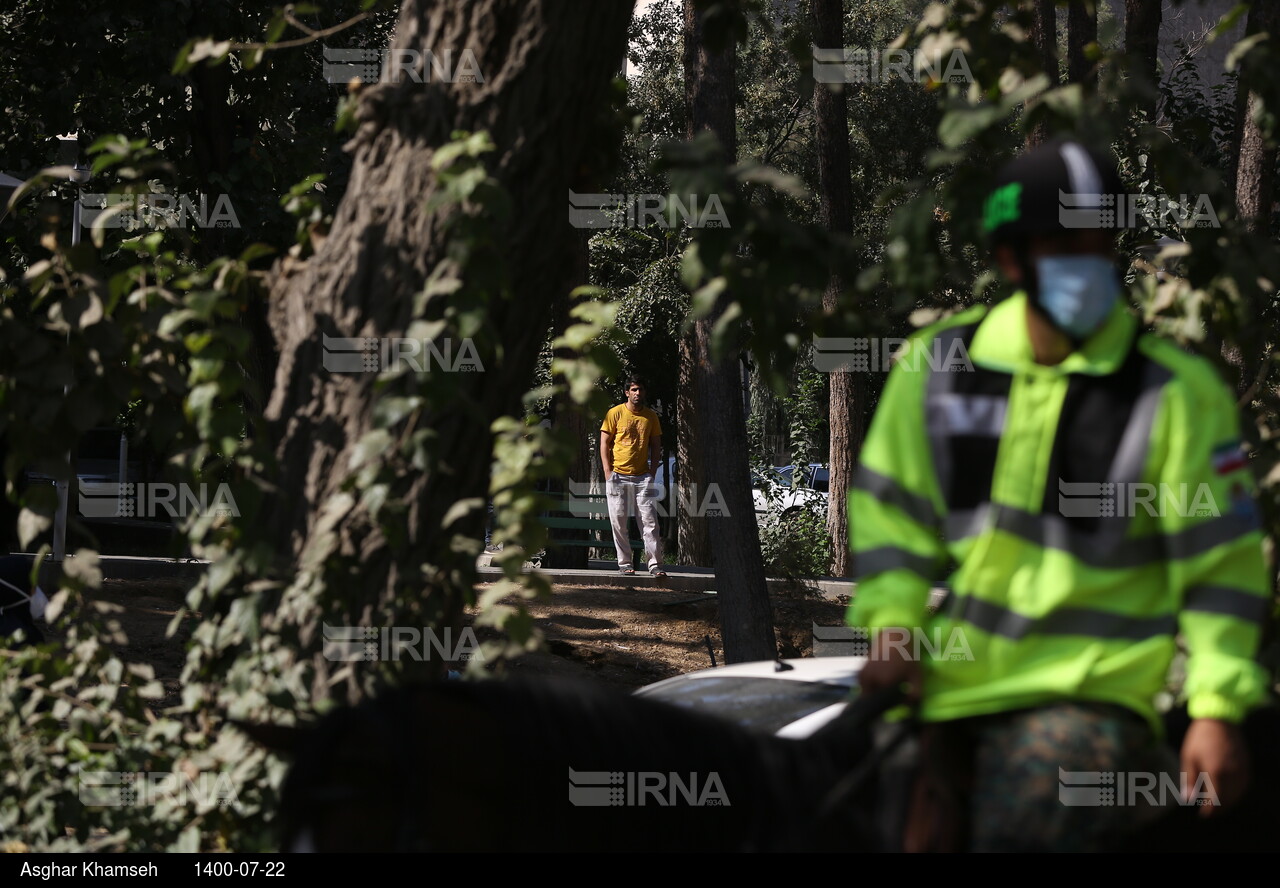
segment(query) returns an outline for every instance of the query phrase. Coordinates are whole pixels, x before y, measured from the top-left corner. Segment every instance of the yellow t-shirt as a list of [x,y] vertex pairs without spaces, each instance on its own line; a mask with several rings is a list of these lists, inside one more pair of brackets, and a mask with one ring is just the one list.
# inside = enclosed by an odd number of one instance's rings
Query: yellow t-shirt
[[649,448],[653,436],[660,436],[662,432],[659,418],[654,411],[642,406],[639,413],[633,413],[624,402],[612,408],[606,414],[601,431],[613,434],[612,453],[614,471],[626,475],[639,475],[649,472]]

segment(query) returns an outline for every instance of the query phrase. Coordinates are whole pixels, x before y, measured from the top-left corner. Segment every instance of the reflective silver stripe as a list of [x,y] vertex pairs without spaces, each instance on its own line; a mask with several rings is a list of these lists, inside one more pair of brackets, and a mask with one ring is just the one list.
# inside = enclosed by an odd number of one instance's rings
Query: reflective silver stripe
[[1185,594],[1184,610],[1195,611],[1233,616],[1250,622],[1261,623],[1266,616],[1269,603],[1268,598],[1262,595],[1228,587],[1204,585],[1188,587]]
[[[950,486],[952,468],[950,454],[945,435],[938,433],[933,424],[934,420],[932,405],[936,400],[952,396],[957,373],[936,372],[930,367],[928,375],[924,402],[922,406],[924,425],[928,432],[928,438],[937,481],[945,499]],[[950,347],[951,343],[960,337],[960,331],[956,329],[948,329],[940,332],[937,337],[938,348]]]
[[1017,641],[1031,635],[1074,635],[1136,641],[1173,635],[1177,629],[1177,620],[1174,614],[1141,617],[1085,608],[1061,608],[1041,618],[1025,616],[1001,605],[969,596],[961,596],[954,599],[950,609],[952,617],[969,623],[989,633]]
[[999,437],[1003,432],[1008,402],[1007,397],[996,395],[963,395],[952,392],[941,392],[930,398],[928,409],[929,413],[929,433],[936,435],[961,435]]
[[1165,536],[1167,553],[1169,558],[1190,558],[1204,553],[1220,545],[1236,540],[1260,529],[1256,515],[1240,515],[1230,512]]
[[[1163,387],[1172,377],[1171,371],[1150,358],[1146,358],[1143,374],[1142,391],[1136,402],[1107,477],[1110,482],[1133,482],[1141,480],[1147,460],[1156,414],[1163,395]],[[1135,342],[1132,347],[1137,350],[1139,344]]]
[[1036,514],[1002,505],[995,508],[994,528],[1040,546],[1069,553],[1086,565],[1104,569],[1137,567],[1164,560],[1194,557],[1257,530],[1256,521],[1249,517],[1228,513],[1168,535],[1151,535],[1135,538],[1126,537],[1131,518],[1100,518],[1095,531],[1085,532],[1072,526],[1062,515]]
[[918,523],[931,527],[938,527],[941,522],[932,502],[927,497],[911,492],[893,478],[875,471],[860,464],[854,482],[854,487],[874,497],[880,501],[896,507]]
[[953,542],[977,536],[988,530],[988,518],[993,510],[992,503],[982,503],[974,509],[957,511],[948,513],[945,523],[945,535],[948,542]]
[[901,548],[885,546],[854,553],[856,576],[860,578],[895,569],[907,569],[921,576],[930,578],[934,575],[937,559],[921,555]]
[[1034,514],[1013,507],[1001,505],[995,509],[994,528],[1044,548],[1067,552],[1089,566],[1100,568],[1120,568],[1135,567],[1161,560],[1164,556],[1163,538],[1158,535],[1126,540],[1129,518],[1105,518],[1099,520],[1093,533],[1080,531],[1063,516],[1055,514]]

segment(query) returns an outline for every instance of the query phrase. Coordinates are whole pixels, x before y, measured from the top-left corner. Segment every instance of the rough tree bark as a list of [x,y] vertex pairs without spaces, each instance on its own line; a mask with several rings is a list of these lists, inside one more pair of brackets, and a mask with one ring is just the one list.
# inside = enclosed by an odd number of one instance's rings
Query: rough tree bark
[[[727,513],[708,522],[719,595],[719,611],[726,663],[773,658],[778,656],[772,614],[751,493],[742,385],[736,348],[714,361],[710,353],[711,331],[729,301],[723,294],[710,316],[695,323],[694,371],[698,409],[697,437],[707,482],[720,490]],[[689,117],[693,132],[708,130],[718,137],[726,163],[736,157],[735,79],[736,50],[732,43],[715,51],[706,46],[704,12],[691,0],[685,0],[685,56]]]
[[[1234,187],[1238,212],[1253,232],[1265,236],[1271,233],[1275,190],[1276,146],[1268,144],[1255,118],[1262,97],[1242,84],[1238,97],[1239,143]],[[1271,360],[1268,340],[1272,340],[1272,332],[1263,324],[1253,324],[1243,333],[1252,340],[1241,342],[1234,362],[1241,366],[1236,390],[1242,395],[1266,374],[1261,362]],[[1275,4],[1258,2],[1251,7],[1246,26],[1246,36],[1268,31],[1274,41],[1280,33],[1280,11]],[[1252,318],[1262,318],[1264,307],[1259,302],[1265,296],[1259,288],[1250,291]]]
[[[701,422],[696,388],[697,330],[691,330],[682,336],[679,345],[679,370],[676,402],[677,438],[677,486],[680,491],[691,491],[700,498],[707,489],[707,480],[699,436]],[[687,509],[678,509],[676,519],[677,531],[678,564],[692,566],[711,566],[713,562],[708,519]],[[697,130],[692,113],[694,95],[697,45],[694,39],[695,15],[693,0],[684,0],[684,30],[683,65],[685,77],[687,136],[691,139]]]
[[[864,434],[865,381],[860,374],[833,371],[830,375],[829,413],[830,445],[830,473],[827,526],[832,548],[832,576],[846,577],[851,575],[846,499]],[[815,84],[814,101],[819,172],[824,223],[831,232],[852,233],[852,191],[846,93],[833,90],[823,84]],[[820,47],[843,46],[843,0],[812,0],[814,43]],[[823,297],[823,309],[836,310],[843,282],[832,274]]]
[[[1052,85],[1059,84],[1059,69],[1057,53],[1057,13],[1055,0],[1034,0],[1034,11],[1029,39],[1037,51],[1041,68],[1049,77]],[[1049,137],[1044,125],[1036,125],[1027,134],[1027,148],[1033,147],[1043,142]]]
[[[1274,146],[1268,147],[1255,117],[1261,99],[1258,93],[1241,88],[1239,100],[1243,109],[1235,186],[1236,200],[1239,211],[1252,230],[1264,234],[1269,233],[1274,199],[1274,175],[1277,158]],[[1251,35],[1265,31],[1271,33],[1275,40],[1280,22],[1280,12],[1274,4],[1256,3],[1251,7],[1245,33]]]
[[[419,52],[418,83],[402,75],[363,91],[359,102],[352,174],[329,235],[309,261],[275,281],[270,318],[281,356],[267,413],[280,466],[279,490],[266,510],[263,532],[286,571],[317,574],[339,596],[354,624],[382,602],[417,603],[419,614],[441,626],[456,625],[474,575],[474,554],[450,545],[461,534],[477,537],[482,533],[483,505],[443,528],[449,508],[465,497],[485,502],[492,455],[491,421],[516,408],[533,375],[534,362],[557,301],[566,297],[564,259],[570,249],[566,212],[570,178],[600,162],[592,136],[593,121],[623,57],[632,4],[626,0],[599,0],[585,5],[564,0],[474,0],[465,4],[405,0],[399,16],[393,48]],[[431,165],[434,153],[458,131],[488,131],[496,147],[485,166],[511,196],[514,211],[499,233],[508,292],[489,304],[486,327],[502,346],[501,359],[484,363],[484,372],[456,374],[460,406],[446,412],[429,403],[413,423],[438,437],[438,470],[414,475],[404,501],[407,511],[395,547],[358,500],[339,497],[356,443],[372,428],[375,373],[327,373],[322,366],[322,336],[404,337],[416,295],[445,255],[444,214],[427,206],[437,187]],[[427,52],[471,50],[484,82],[443,83],[433,79]],[[426,310],[438,312],[447,296],[431,296]]]
[[[677,428],[677,488],[682,491],[696,491],[699,497],[707,488],[704,467],[701,457],[697,431],[699,424],[697,398],[695,392],[695,370],[697,347],[694,330],[690,331],[681,337],[679,348],[679,385],[676,401]],[[693,514],[687,509],[677,509],[677,534],[678,564],[709,567],[712,563],[708,518]]]
[[1097,42],[1097,8],[1095,0],[1070,0],[1068,10],[1068,77],[1070,82],[1097,86],[1097,71],[1094,63],[1087,58],[1084,51],[1086,46]]

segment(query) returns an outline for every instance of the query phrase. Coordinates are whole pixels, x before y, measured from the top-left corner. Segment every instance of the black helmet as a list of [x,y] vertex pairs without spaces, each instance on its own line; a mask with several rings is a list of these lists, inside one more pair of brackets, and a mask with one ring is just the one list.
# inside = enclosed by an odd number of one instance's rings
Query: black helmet
[[1031,235],[1060,234],[1079,229],[1114,229],[1124,227],[1126,217],[1123,187],[1114,162],[1107,156],[1073,139],[1060,137],[1045,142],[1012,160],[1001,169],[994,189],[984,205],[983,228],[992,245],[1021,241]]

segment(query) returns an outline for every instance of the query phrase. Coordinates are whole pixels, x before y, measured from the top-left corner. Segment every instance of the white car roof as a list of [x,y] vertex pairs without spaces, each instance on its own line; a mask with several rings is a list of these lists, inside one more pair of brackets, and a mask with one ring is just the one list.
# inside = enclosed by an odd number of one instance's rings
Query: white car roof
[[[772,726],[770,730],[779,737],[802,738],[809,736],[841,713],[848,703],[847,691],[856,685],[857,676],[867,661],[866,656],[835,656],[785,660],[790,669],[777,670],[777,661],[760,661],[700,670],[657,682],[636,690],[635,694],[673,701],[680,697],[687,703],[698,700],[699,687],[705,684],[707,697],[696,708],[708,707],[731,719],[735,717],[731,706],[725,710],[725,680],[767,681],[824,686],[837,691],[832,703],[804,714],[796,713],[792,720]],[[804,696],[808,692],[797,686],[796,691]],[[753,694],[747,694],[749,699],[760,700]],[[728,691],[729,700],[734,695]]]
[[781,671],[777,671],[777,661],[760,661],[728,665],[684,674],[648,685],[636,692],[643,694],[653,689],[704,677],[759,677],[790,681],[827,683],[850,687],[856,683],[856,676],[867,661],[866,656],[834,656],[824,657],[790,659],[783,661],[793,668]]

